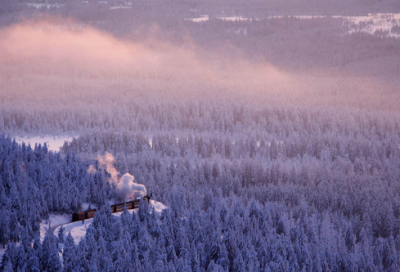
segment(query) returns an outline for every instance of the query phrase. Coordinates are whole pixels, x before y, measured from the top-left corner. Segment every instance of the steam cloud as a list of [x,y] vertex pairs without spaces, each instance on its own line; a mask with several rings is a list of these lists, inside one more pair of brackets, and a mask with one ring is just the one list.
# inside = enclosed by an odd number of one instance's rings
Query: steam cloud
[[116,184],[118,184],[119,180],[118,179],[119,172],[117,170],[114,166],[115,160],[112,154],[105,152],[107,153],[103,156],[98,155],[97,159],[101,168],[105,168],[106,171],[111,175],[110,179],[111,183]]
[[138,193],[142,196],[143,196],[147,195],[147,191],[145,186],[134,182],[134,176],[133,176],[128,173],[125,173],[121,178],[118,184],[118,188],[123,192],[125,197],[130,197],[134,196]]
[[[103,156],[98,155],[97,160],[98,160],[100,169],[105,169],[110,175],[109,181],[112,186],[114,186],[117,191],[119,191],[120,195],[123,196],[124,200],[127,201],[131,200],[138,196],[144,197],[143,196],[147,195],[147,190],[145,185],[136,183],[134,181],[134,176],[128,173],[124,174],[120,179],[118,170],[114,167],[115,159],[111,153],[105,152],[107,153]],[[93,165],[90,165],[88,169],[88,173],[95,173],[96,171]]]

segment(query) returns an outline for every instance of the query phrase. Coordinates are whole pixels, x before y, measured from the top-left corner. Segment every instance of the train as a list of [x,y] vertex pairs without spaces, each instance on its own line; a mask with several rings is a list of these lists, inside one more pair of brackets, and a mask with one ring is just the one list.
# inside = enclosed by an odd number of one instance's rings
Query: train
[[[139,207],[139,204],[141,200],[140,198],[138,199],[126,202],[115,204],[110,206],[111,211],[112,213],[119,212],[123,211],[125,204],[127,209],[135,209]],[[89,210],[77,212],[72,214],[72,222],[93,218],[98,209],[91,209]],[[147,195],[143,197],[143,201],[147,201],[150,202],[151,196]]]

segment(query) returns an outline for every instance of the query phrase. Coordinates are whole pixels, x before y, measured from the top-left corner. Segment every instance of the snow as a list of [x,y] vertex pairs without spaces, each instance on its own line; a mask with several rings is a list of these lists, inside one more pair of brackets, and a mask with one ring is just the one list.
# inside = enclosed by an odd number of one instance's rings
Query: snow
[[207,15],[202,15],[202,16],[195,18],[185,18],[185,20],[186,20],[198,23],[201,22],[209,21],[209,16]]
[[[0,244],[0,264],[2,261],[3,255],[5,252],[7,248],[7,245],[3,250],[3,246],[4,245]],[[20,245],[20,242],[14,243],[17,247],[18,246]]]
[[65,141],[70,142],[72,141],[74,137],[72,136],[54,136],[47,135],[43,136],[28,136],[20,137],[16,136],[15,139],[17,143],[22,144],[23,141],[26,144],[30,144],[32,148],[33,148],[36,143],[39,144],[39,143],[43,145],[45,143],[46,143],[49,151],[53,151],[57,152],[63,146]]
[[[93,220],[93,218],[90,219],[85,219],[83,224],[82,221],[78,221],[66,224],[63,225],[64,229],[64,233],[67,235],[70,231],[72,237],[77,245],[86,234],[87,228],[92,224]],[[58,226],[54,231],[55,235],[57,235],[61,226]],[[137,212],[138,209],[132,209],[127,211],[131,214],[133,213],[131,212]],[[119,217],[122,213],[123,212],[118,212],[116,213],[111,214],[118,217]]]
[[83,204],[82,202],[81,209],[83,211],[89,210],[89,205],[90,207],[90,209],[96,209],[98,208],[96,204],[95,204],[84,202]]
[[226,17],[217,17],[218,19],[226,21],[244,21],[251,20],[253,19],[243,17],[241,16],[228,16]]
[[[72,214],[51,214],[53,213],[49,214],[49,220],[43,220],[40,224],[40,238],[42,242],[43,242],[46,232],[49,226],[49,221],[50,223],[50,227],[53,229],[58,226],[71,222],[72,218]],[[3,254],[5,253],[6,247],[4,250],[2,245],[0,245],[0,262],[1,262]],[[16,243],[17,246],[20,243]],[[57,232],[54,233],[57,234]]]
[[56,3],[52,4],[44,3],[27,3],[25,4],[29,7],[32,7],[37,9],[48,8],[46,9],[55,8],[60,8],[65,6],[65,4]]
[[[94,218],[90,219],[85,219],[83,224],[82,221],[80,221],[69,223],[68,223],[69,222],[71,222],[71,217],[69,214],[69,221],[67,222],[65,223],[69,224],[62,223],[56,226],[58,227],[53,230],[56,236],[62,224],[63,224],[64,230],[65,228],[64,232],[66,235],[70,232],[72,237],[77,245],[86,234],[86,231],[88,227],[92,224]],[[168,207],[162,203],[154,200],[150,200],[150,208],[154,207],[154,211],[158,214],[161,214],[162,210],[166,209]],[[131,214],[135,211],[137,214],[138,209],[131,209],[127,211]],[[111,214],[118,217],[122,214],[122,213],[123,212],[118,212],[116,213]],[[41,235],[41,239],[45,238],[44,237],[45,232],[44,231],[43,238],[42,237],[42,232]],[[57,221],[61,223],[61,220]],[[50,223],[53,224],[53,221]]]
[[390,13],[381,13],[373,14],[371,13],[365,16],[332,16],[332,18],[337,18],[346,19],[347,23],[351,29],[349,30],[349,34],[357,32],[362,32],[367,33],[373,35],[377,31],[381,31],[386,32],[388,37],[392,37],[399,38],[400,36],[399,34],[391,32],[392,27],[400,25],[400,14]]
[[[64,229],[64,233],[67,234],[70,232],[76,244],[79,244],[80,240],[85,236],[87,228],[90,226],[93,221],[93,217],[92,219],[88,219],[84,220],[84,222],[82,225],[82,221],[78,221],[71,223],[63,225]],[[61,226],[60,226],[55,229],[54,234],[57,235]]]
[[110,7],[110,10],[126,9],[132,9],[132,7],[130,6],[116,5],[118,6],[114,6]]
[[[40,224],[40,238],[43,243],[43,241],[50,222],[50,227],[54,230],[54,234],[57,235],[61,226],[64,226],[66,235],[70,232],[76,244],[79,244],[80,240],[86,235],[86,231],[87,229],[93,221],[93,219],[86,219],[82,225],[82,221],[71,222],[72,218],[72,214],[53,214],[51,213],[48,220],[43,220]],[[150,200],[150,208],[154,208],[154,210],[158,215],[168,207],[161,202],[153,200]],[[6,249],[3,249],[1,244],[0,249],[0,263],[4,253]],[[82,210],[87,210],[89,206],[89,203],[82,203]],[[132,209],[127,211],[131,214],[138,211],[138,209]],[[118,213],[113,213],[113,215],[119,217],[123,212],[116,212]],[[92,209],[97,207],[93,204],[91,204]]]
[[[400,13],[371,13],[361,16],[345,16],[337,15],[333,16],[317,15],[300,15],[288,16],[288,17],[300,19],[318,19],[331,17],[331,18],[344,20],[344,24],[350,28],[348,31],[349,34],[357,32],[362,32],[367,33],[373,35],[377,31],[383,31],[387,37],[391,37],[400,38],[400,35],[391,31],[392,27],[400,25]],[[248,18],[240,16],[223,16],[221,17],[217,17],[217,19],[227,21],[243,21],[260,20],[257,18]],[[196,23],[201,22],[209,21],[210,19],[208,15],[201,15],[200,17],[194,18],[187,18],[185,19]],[[282,15],[275,15],[267,17],[270,19],[280,19],[285,17]]]
[[156,201],[154,200],[150,200],[150,206],[154,208],[154,210],[157,214],[161,214],[162,210],[166,209],[168,207],[161,202]]
[[70,223],[72,219],[72,215],[70,214],[49,214],[49,220],[42,220],[42,222],[40,224],[40,235],[41,241],[43,241],[46,231],[49,227],[49,221],[50,223],[50,227],[53,229],[64,224],[69,223]]

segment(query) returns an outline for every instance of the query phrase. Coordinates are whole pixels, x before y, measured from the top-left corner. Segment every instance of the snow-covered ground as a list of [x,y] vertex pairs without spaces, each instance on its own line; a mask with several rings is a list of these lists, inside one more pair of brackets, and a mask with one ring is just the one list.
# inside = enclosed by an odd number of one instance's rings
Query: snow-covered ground
[[[54,227],[64,225],[62,224],[70,223],[72,218],[73,217],[69,214],[65,214],[59,215],[61,214],[49,214],[49,220],[43,220],[40,224],[40,237],[42,242],[43,242],[46,232],[46,231],[49,227],[49,222],[51,228],[54,229]],[[6,250],[6,247],[4,250],[2,244],[0,247],[0,262],[1,262],[3,255]],[[17,246],[20,243],[16,243]]]
[[22,144],[23,141],[26,144],[30,144],[32,148],[33,148],[36,143],[39,144],[39,143],[43,145],[45,143],[46,143],[49,150],[52,151],[59,151],[59,149],[63,146],[65,141],[70,142],[71,142],[74,137],[72,136],[52,136],[46,135],[48,136],[28,136],[20,137],[16,136],[15,138],[16,142]]
[[49,227],[49,222],[50,224],[50,228],[53,229],[58,226],[60,226],[64,224],[70,223],[72,219],[72,215],[70,214],[49,214],[49,220],[42,220],[42,222],[40,224],[40,233],[41,241],[43,241],[46,231]]
[[156,201],[154,200],[150,200],[150,204],[154,209],[157,214],[161,214],[162,211],[168,207],[161,202]]
[[[368,13],[370,14],[359,16],[345,16],[337,15],[333,16],[317,15],[299,15],[289,16],[289,17],[301,19],[317,19],[330,17],[336,19],[342,19],[344,25],[346,25],[349,29],[348,33],[361,32],[367,33],[372,35],[378,31],[382,31],[385,36],[389,37],[400,38],[400,34],[398,33],[392,32],[392,27],[396,26],[400,26],[400,13]],[[257,18],[248,18],[240,16],[234,16],[228,17],[221,16],[223,17],[216,17],[217,19],[227,21],[243,21],[260,20]],[[192,21],[198,23],[208,21],[211,19],[208,15],[201,15],[200,17],[194,18],[186,18],[185,20]],[[268,19],[280,18],[284,18],[284,15],[277,15],[273,16],[269,16]]]
[[374,14],[370,13],[370,14],[363,16],[332,16],[332,18],[337,18],[345,20],[344,24],[348,25],[349,29],[349,34],[357,32],[362,32],[373,35],[378,31],[382,31],[382,35],[389,37],[400,38],[399,34],[395,32],[392,32],[392,27],[399,26],[400,24],[400,14],[380,13]]
[[[64,233],[66,234],[71,233],[72,237],[73,237],[76,244],[79,244],[80,240],[86,235],[86,231],[88,227],[92,224],[93,220],[93,218],[91,219],[85,219],[83,223],[82,222],[82,221],[71,222],[67,224],[63,224],[64,229]],[[55,229],[53,234],[58,235],[59,230],[61,227],[61,225],[56,228]],[[123,213],[121,212],[116,212],[118,213],[113,213],[113,215],[118,217]],[[132,212],[137,212],[137,208],[133,210],[128,210],[128,212],[132,214]]]
[[[83,221],[71,222],[71,217],[69,214],[69,223],[66,223],[62,224],[64,228],[64,233],[67,234],[70,232],[76,244],[79,244],[80,240],[85,236],[87,228],[90,226],[93,221],[93,219],[85,219],[83,225],[82,222]],[[154,200],[150,200],[150,208],[154,208],[154,210],[157,214],[161,214],[162,210],[163,210],[167,207],[162,203]],[[54,231],[54,234],[57,235],[61,226],[60,224]],[[121,212],[116,212],[118,213],[113,213],[113,215],[118,217],[123,213]],[[132,209],[127,211],[130,213],[139,211],[137,209]],[[58,222],[62,221],[61,217]],[[42,236],[42,231],[41,234]]]
[[[50,222],[50,228],[54,230],[54,234],[57,235],[61,226],[64,226],[65,231],[64,232],[66,235],[70,232],[76,244],[79,244],[80,240],[85,236],[87,229],[93,221],[93,219],[86,219],[82,225],[82,221],[72,222],[72,214],[49,214],[49,220],[43,220],[40,224],[40,235],[41,241],[43,241]],[[150,208],[154,208],[154,210],[157,214],[161,214],[163,209],[168,208],[162,203],[154,200],[150,200]],[[0,246],[0,263],[4,253],[6,249],[3,249],[1,244]],[[86,210],[90,204],[84,203],[82,210]],[[132,209],[127,211],[130,213],[139,211],[137,209]],[[113,215],[119,217],[123,212],[119,212],[117,213],[113,213]],[[95,209],[95,205],[92,204],[91,207]]]
[[[82,221],[78,221],[70,223],[63,225],[65,234],[71,233],[72,237],[73,237],[76,244],[79,244],[80,240],[85,236],[87,228],[90,226],[93,221],[93,219],[86,219],[82,225]],[[57,235],[61,226],[60,226],[55,229],[54,234]],[[132,210],[129,211],[132,212]],[[113,214],[116,215],[118,214]]]

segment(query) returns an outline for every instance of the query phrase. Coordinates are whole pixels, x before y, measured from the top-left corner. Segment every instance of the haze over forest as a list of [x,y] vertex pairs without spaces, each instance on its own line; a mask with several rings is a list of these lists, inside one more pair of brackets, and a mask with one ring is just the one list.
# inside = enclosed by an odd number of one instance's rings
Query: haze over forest
[[[0,7],[0,242],[0,271],[399,271],[400,264],[400,2],[393,0],[282,0],[202,0],[85,0],[53,0],[49,1],[1,0]],[[37,139],[41,137],[64,137],[68,140],[57,152],[42,143],[19,143],[25,139]],[[137,198],[141,199],[139,209],[112,214],[109,206]],[[96,208],[95,218],[71,223],[71,214]]]

